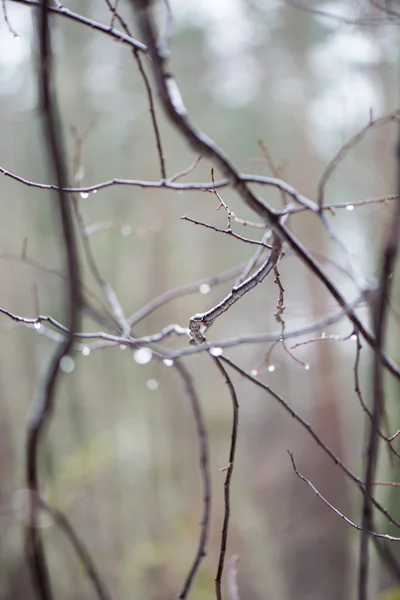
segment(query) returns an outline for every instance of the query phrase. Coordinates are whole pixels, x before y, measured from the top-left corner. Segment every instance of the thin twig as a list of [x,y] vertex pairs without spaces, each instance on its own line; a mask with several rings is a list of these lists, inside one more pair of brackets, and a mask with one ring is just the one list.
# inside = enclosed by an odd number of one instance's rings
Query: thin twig
[[206,554],[206,550],[210,518],[211,502],[211,482],[209,466],[209,455],[207,430],[204,419],[201,406],[194,384],[191,374],[181,361],[174,361],[174,367],[182,379],[193,413],[199,446],[200,469],[201,473],[203,494],[203,506],[199,541],[197,551],[190,569],[185,580],[183,587],[178,597],[182,600],[187,598],[200,564]]
[[187,221],[192,223],[196,225],[199,225],[217,232],[225,234],[225,235],[233,237],[243,242],[255,245],[262,246],[265,248],[272,249],[272,246],[262,241],[246,238],[236,233],[228,227],[227,229],[223,229],[207,223],[199,221],[195,219],[185,216],[181,216],[181,220]]
[[229,376],[218,357],[213,357],[214,361],[217,367],[224,378],[229,390],[231,396],[233,416],[232,417],[232,424],[231,441],[228,464],[226,468],[226,476],[224,486],[224,497],[225,511],[221,537],[221,541],[219,558],[217,572],[215,580],[216,590],[216,596],[217,600],[222,600],[221,587],[221,582],[224,566],[229,526],[230,512],[230,486],[234,465],[238,431],[239,417],[239,406],[235,389]]
[[[144,69],[140,53],[136,48],[133,48],[133,55],[135,59],[146,90],[152,126],[154,132],[159,160],[161,176],[162,181],[166,179],[166,172],[165,159],[158,122],[155,110],[153,94],[148,77]],[[130,29],[127,23],[120,15],[117,11],[117,0],[113,8],[110,0],[104,0],[112,13],[112,18],[119,21],[126,34],[132,37]]]
[[[342,513],[326,499],[308,479],[298,471],[294,459],[293,453],[288,449],[288,453],[290,457],[294,471],[298,478],[305,482],[324,503],[342,519],[349,525],[355,529],[359,531],[363,531],[363,528],[352,521]],[[395,537],[387,534],[383,534],[372,531],[368,531],[369,535],[373,536],[378,538],[396,542],[400,542],[400,537]]]
[[400,114],[400,110],[396,110],[391,113],[375,120],[371,117],[367,125],[358,133],[354,136],[344,145],[341,148],[334,158],[330,162],[325,169],[318,184],[318,204],[321,211],[324,201],[324,193],[326,184],[333,172],[339,164],[346,156],[350,150],[354,148],[359,142],[363,140],[366,135],[370,130],[393,121],[398,121]]
[[[49,6],[48,8],[49,12],[65,17],[68,19],[86,26],[109,36],[122,43],[127,45],[136,50],[146,53],[147,49],[145,45],[132,38],[132,37],[109,27],[109,25],[104,25],[93,20],[76,13],[61,5],[59,6]],[[13,2],[39,9],[42,3],[41,0],[10,0]]]
[[2,0],[2,4],[3,14],[4,20],[9,31],[14,37],[16,40],[20,37],[12,26],[8,17],[8,14],[6,2],[8,0]]

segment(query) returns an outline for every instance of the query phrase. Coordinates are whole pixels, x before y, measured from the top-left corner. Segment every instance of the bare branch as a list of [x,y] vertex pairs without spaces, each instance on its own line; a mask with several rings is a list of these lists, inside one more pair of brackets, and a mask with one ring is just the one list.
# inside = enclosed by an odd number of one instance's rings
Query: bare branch
[[242,283],[237,286],[233,287],[231,293],[218,304],[207,312],[194,315],[190,320],[189,327],[191,334],[191,343],[197,344],[206,342],[205,332],[214,322],[217,318],[230,309],[231,306],[252,289],[262,282],[273,269],[281,257],[281,252],[282,246],[280,238],[275,235],[273,249],[268,258],[255,273]]
[[197,552],[194,559],[179,596],[181,600],[185,599],[188,595],[200,564],[206,553],[211,505],[211,481],[209,469],[209,456],[207,431],[199,399],[191,375],[181,361],[175,361],[174,364],[175,369],[179,374],[183,381],[187,396],[190,402],[194,418],[199,446],[200,467],[201,473],[203,493],[203,510],[200,535]]
[[[288,453],[290,457],[295,474],[310,487],[319,498],[333,511],[349,525],[355,529],[359,531],[363,531],[363,528],[352,521],[342,513],[327,500],[308,479],[301,474],[298,470],[296,466],[292,452],[288,449]],[[369,535],[373,536],[377,538],[389,540],[389,541],[400,542],[400,537],[395,537],[387,534],[383,534],[372,531],[368,531]]]
[[[297,412],[287,401],[266,384],[262,382],[248,373],[233,361],[227,357],[221,356],[220,360],[231,366],[236,371],[272,396],[310,435],[318,445],[331,459],[357,486],[361,493],[365,496],[366,493],[363,481],[353,473],[325,443],[318,435],[310,424],[302,417]],[[390,522],[400,529],[400,524],[376,499],[371,496],[371,502],[387,519]]]
[[232,422],[231,443],[230,448],[228,465],[225,467],[226,475],[224,487],[225,512],[221,538],[221,542],[218,566],[215,580],[217,600],[222,600],[221,587],[221,582],[224,566],[229,526],[230,512],[230,485],[233,472],[238,431],[239,415],[239,406],[235,389],[228,374],[218,358],[214,356],[213,360],[224,378],[229,390],[231,396],[233,413]]
[[[105,34],[124,44],[125,44],[138,51],[147,52],[146,46],[127,35],[110,28],[108,25],[104,25],[74,12],[63,6],[59,5],[60,6],[49,6],[48,8],[49,12],[61,16]],[[38,10],[42,4],[41,0],[9,0],[15,3],[21,4],[32,7]]]
[[49,23],[49,9],[47,0],[43,0],[37,27],[37,37],[39,49],[39,68],[38,77],[41,107],[48,158],[56,177],[58,188],[58,210],[61,223],[69,279],[68,284],[68,331],[62,343],[57,346],[49,362],[45,376],[43,387],[39,392],[32,409],[28,425],[26,448],[26,475],[27,487],[30,492],[29,517],[26,532],[28,559],[37,593],[42,600],[52,600],[53,596],[40,529],[38,523],[40,488],[38,469],[38,454],[41,440],[54,408],[54,398],[59,371],[60,362],[73,348],[74,336],[79,324],[79,314],[82,302],[81,296],[78,253],[73,224],[72,210],[68,197],[63,190],[67,185],[67,170],[64,159],[63,145],[57,111],[52,92],[52,56]]

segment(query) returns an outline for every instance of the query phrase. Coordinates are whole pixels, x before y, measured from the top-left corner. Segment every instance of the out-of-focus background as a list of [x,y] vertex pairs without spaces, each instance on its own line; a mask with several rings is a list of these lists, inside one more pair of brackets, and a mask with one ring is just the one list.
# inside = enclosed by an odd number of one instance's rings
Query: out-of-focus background
[[[314,201],[323,169],[341,147],[371,119],[393,110],[398,105],[400,22],[363,1],[306,2],[313,14],[281,0],[170,0],[173,16],[171,64],[191,118],[227,152],[242,172],[272,175],[257,141],[262,139],[284,179]],[[201,507],[198,449],[190,407],[173,370],[156,361],[137,365],[128,349],[115,347],[78,354],[65,367],[57,395],[56,412],[41,452],[42,485],[49,502],[66,512],[84,540],[116,599],[140,598],[169,600],[177,596],[197,547]],[[335,506],[359,523],[360,494],[346,477],[272,397],[234,374],[240,407],[239,441],[232,485],[232,514],[227,556],[238,555],[237,575],[242,600],[333,600],[354,598],[359,535],[323,504],[294,472],[286,449],[293,450],[297,466]],[[180,219],[183,214],[225,228],[226,215],[213,194],[112,187],[77,198],[86,226],[100,226],[90,238],[96,261],[129,316],[161,292],[223,271],[249,259],[255,248]],[[57,88],[73,185],[85,186],[117,177],[159,181],[160,172],[144,86],[129,48],[94,30],[63,17],[54,17]],[[294,350],[298,363],[278,345],[266,360],[269,344],[242,346],[225,352],[277,391],[295,408],[353,471],[362,476],[364,415],[354,390],[355,340],[313,342]],[[27,413],[54,343],[47,336],[2,317],[0,339],[0,490],[1,600],[34,598],[23,553],[24,493],[24,446]],[[22,316],[51,315],[65,323],[65,284],[59,231],[53,208],[54,194],[0,178],[0,306]],[[45,184],[49,178],[37,100],[34,9],[7,1],[8,20],[18,35],[16,39],[0,17],[0,166],[27,179]],[[329,217],[334,230],[352,254],[357,277],[348,276],[345,255],[323,230],[317,219],[303,214],[291,218],[291,227],[351,300],[376,273],[376,259],[391,206],[380,204],[339,211]],[[208,355],[185,359],[195,379],[208,425],[212,479],[212,519],[208,551],[191,594],[199,600],[212,597],[224,508],[223,487],[229,447],[232,414],[229,393]],[[372,130],[335,171],[326,188],[326,203],[347,203],[395,192],[394,151],[397,130],[392,124]],[[285,292],[285,321],[288,329],[304,326],[337,311],[334,302],[289,250],[279,267]],[[274,316],[279,290],[271,277],[239,302],[208,331],[209,339],[220,340],[242,334],[279,330]],[[42,519],[43,533],[58,599],[90,599],[93,593],[67,541],[50,521]],[[137,325],[135,335],[153,334],[171,322],[186,327],[191,316],[212,307],[230,291],[231,281],[168,303]],[[169,176],[188,167],[196,157],[165,120],[157,107]],[[66,7],[109,26],[111,17],[105,1],[65,1]],[[388,379],[390,435],[399,429],[398,388]],[[374,555],[373,588],[377,594],[392,584],[388,574]],[[370,355],[362,348],[361,385],[366,403],[370,400]],[[256,219],[232,192],[223,191],[223,199],[240,218]],[[211,164],[203,159],[187,180],[210,181]],[[379,478],[396,480],[399,475],[383,451]],[[383,487],[377,495],[396,515],[397,491]],[[399,360],[398,323],[393,316],[389,345],[393,358]],[[350,336],[351,324],[343,322],[324,329],[325,335]],[[278,192],[267,187],[260,192],[273,207],[282,206]],[[119,2],[120,11],[134,29],[128,2]],[[86,283],[101,299],[101,293],[87,268]],[[240,234],[259,238],[262,233],[235,226]],[[83,325],[86,332],[100,328],[86,316]],[[399,285],[394,285],[393,306],[399,301]],[[377,527],[387,532],[386,524],[377,519]],[[320,330],[302,340],[322,336]],[[175,347],[188,343],[181,337]]]

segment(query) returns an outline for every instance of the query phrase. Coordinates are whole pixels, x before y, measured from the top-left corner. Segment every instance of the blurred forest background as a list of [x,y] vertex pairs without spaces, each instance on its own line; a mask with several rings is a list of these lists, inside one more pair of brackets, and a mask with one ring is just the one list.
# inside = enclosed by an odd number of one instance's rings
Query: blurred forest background
[[[229,154],[241,172],[272,175],[257,140],[263,140],[284,180],[315,201],[321,172],[343,144],[371,120],[398,107],[400,24],[364,1],[307,2],[312,14],[281,0],[170,0],[173,16],[171,64],[191,118]],[[79,352],[66,366],[57,395],[56,410],[41,456],[43,489],[49,501],[66,512],[88,546],[115,599],[173,600],[179,591],[197,547],[201,509],[198,451],[190,407],[173,370],[154,360],[142,366],[133,360],[131,350],[118,347]],[[238,555],[237,572],[240,597],[247,600],[334,600],[354,598],[359,535],[328,509],[294,473],[287,450],[293,451],[298,467],[334,505],[358,523],[361,497],[309,436],[263,391],[233,374],[240,405],[238,451],[232,483],[232,516],[227,558]],[[90,242],[104,278],[110,282],[128,316],[163,291],[219,273],[251,258],[253,247],[180,219],[183,214],[225,228],[227,216],[212,193],[112,187],[77,198],[86,226],[99,225]],[[144,86],[129,48],[94,30],[57,15],[51,20],[56,38],[57,94],[65,132],[72,185],[85,186],[116,177],[158,181],[160,172]],[[338,339],[307,344],[293,351],[301,364],[276,345],[267,362],[268,344],[241,346],[225,352],[287,399],[354,472],[361,474],[365,418],[354,391],[355,341]],[[0,317],[0,490],[1,600],[34,598],[23,553],[24,491],[24,448],[27,413],[54,342],[33,329]],[[0,306],[25,317],[48,315],[65,322],[63,266],[52,192],[27,187],[5,176],[0,179]],[[37,99],[34,8],[7,1],[8,20],[19,36],[15,38],[0,17],[0,167],[41,184],[50,182]],[[302,212],[290,224],[349,298],[357,297],[361,283],[375,277],[377,252],[384,237],[391,206],[380,204],[335,212],[329,221],[354,257],[360,281],[348,277],[342,250],[333,244],[316,219]],[[206,354],[185,358],[198,386],[208,425],[212,480],[212,519],[208,552],[195,581],[192,597],[202,600],[213,596],[223,515],[223,468],[228,461],[232,413],[228,389]],[[328,183],[325,202],[347,203],[395,192],[394,152],[398,126],[376,128],[350,152]],[[285,322],[290,330],[335,313],[338,307],[289,250],[279,267],[285,292]],[[271,276],[216,322],[207,335],[211,341],[279,329],[274,316],[279,291]],[[66,539],[50,521],[42,518],[43,533],[58,599],[75,600],[94,596]],[[137,325],[135,335],[153,334],[172,322],[187,327],[191,315],[209,309],[231,290],[232,281],[169,302]],[[196,157],[163,117],[157,105],[169,176],[188,167]],[[68,8],[109,26],[111,17],[105,1],[65,1]],[[391,435],[400,427],[399,388],[388,378]],[[373,585],[377,596],[393,584],[382,563],[374,556]],[[222,191],[225,202],[241,218],[255,219],[232,191]],[[397,488],[381,488],[377,496],[400,517]],[[362,348],[362,384],[365,400],[369,400],[371,356]],[[399,322],[392,316],[389,350],[399,363]],[[211,164],[203,159],[187,180],[211,181]],[[382,452],[379,478],[396,480],[400,475]],[[348,321],[324,329],[325,335],[350,336],[353,331]],[[260,190],[271,206],[281,207],[280,195],[272,188]],[[120,10],[134,30],[129,3],[120,1]],[[87,269],[84,281],[100,297],[96,283]],[[95,332],[99,327],[86,316],[83,329]],[[236,226],[237,232],[250,237],[258,233]],[[400,305],[398,278],[392,305]],[[377,519],[377,529],[390,532],[385,523]],[[188,342],[181,338],[170,343],[179,348]],[[81,158],[76,152],[83,139]],[[368,319],[367,307],[359,313]]]

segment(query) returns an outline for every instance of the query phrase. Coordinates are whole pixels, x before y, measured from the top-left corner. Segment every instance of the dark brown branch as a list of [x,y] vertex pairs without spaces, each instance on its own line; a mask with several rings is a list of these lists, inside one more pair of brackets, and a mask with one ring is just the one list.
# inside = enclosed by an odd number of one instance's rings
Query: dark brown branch
[[8,17],[7,7],[6,4],[6,0],[2,0],[2,3],[3,15],[5,23],[9,31],[14,37],[14,38],[18,38],[20,37],[12,26]]
[[220,551],[217,572],[215,580],[216,590],[216,596],[217,600],[222,600],[221,587],[221,581],[224,567],[229,526],[230,512],[230,486],[234,465],[238,431],[239,417],[239,406],[235,389],[231,380],[228,374],[218,358],[214,357],[215,364],[224,378],[229,390],[231,396],[233,416],[232,417],[232,424],[231,441],[228,464],[226,468],[226,476],[224,486],[224,495],[225,511],[221,539]]
[[[370,531],[373,530],[373,509],[371,501],[379,450],[379,431],[385,408],[384,377],[381,355],[385,348],[386,330],[389,307],[389,301],[398,249],[400,230],[400,199],[396,204],[393,217],[389,225],[389,229],[382,256],[378,288],[372,300],[372,317],[376,344],[375,348],[373,372],[373,398],[372,415],[366,456],[365,475],[365,495],[363,505],[362,525],[363,531],[360,543],[360,555],[358,589],[358,600],[367,600],[368,592],[369,554],[368,544]],[[397,149],[398,193],[400,190],[400,138]]]
[[63,342],[56,347],[45,374],[43,386],[39,391],[29,418],[26,447],[26,474],[27,488],[30,492],[29,500],[29,516],[26,531],[26,546],[36,592],[41,600],[52,600],[53,597],[42,538],[38,522],[40,506],[38,502],[40,495],[40,487],[38,467],[40,443],[54,408],[55,394],[61,360],[72,350],[75,332],[78,328],[79,314],[81,306],[80,274],[78,254],[73,223],[72,208],[66,193],[62,190],[68,185],[67,169],[65,163],[61,129],[52,90],[52,56],[49,23],[49,9],[47,0],[43,0],[38,21],[37,36],[39,51],[39,64],[38,75],[41,111],[43,116],[44,129],[48,159],[56,178],[58,189],[58,211],[60,219],[65,250],[68,276],[68,332],[65,336]]
[[201,561],[206,555],[211,506],[211,482],[209,466],[209,455],[207,430],[200,402],[191,375],[183,363],[179,361],[174,361],[174,367],[182,379],[184,384],[185,390],[191,406],[194,418],[199,446],[200,469],[202,481],[203,501],[203,509],[201,523],[201,527],[198,548],[194,560],[185,580],[183,587],[179,595],[179,599],[186,599],[189,593]]

